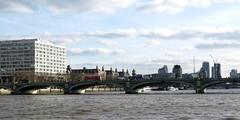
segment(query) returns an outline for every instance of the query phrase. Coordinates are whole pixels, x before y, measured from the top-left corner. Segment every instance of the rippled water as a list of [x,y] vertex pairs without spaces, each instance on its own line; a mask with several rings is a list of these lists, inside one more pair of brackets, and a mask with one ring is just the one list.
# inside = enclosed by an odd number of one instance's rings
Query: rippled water
[[130,95],[126,95],[122,93],[115,93],[92,95],[6,95],[0,96],[0,119],[18,120],[33,119],[60,119],[65,120],[65,119],[88,120],[158,120],[194,120],[234,120],[240,118],[240,90],[213,90],[206,94],[193,94],[193,91],[164,92],[144,94]]

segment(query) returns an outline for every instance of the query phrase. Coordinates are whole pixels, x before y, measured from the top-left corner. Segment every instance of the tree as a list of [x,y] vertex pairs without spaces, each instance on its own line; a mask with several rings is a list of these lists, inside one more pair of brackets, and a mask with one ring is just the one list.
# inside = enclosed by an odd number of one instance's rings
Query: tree
[[67,74],[71,73],[71,66],[69,65],[67,65],[66,72]]

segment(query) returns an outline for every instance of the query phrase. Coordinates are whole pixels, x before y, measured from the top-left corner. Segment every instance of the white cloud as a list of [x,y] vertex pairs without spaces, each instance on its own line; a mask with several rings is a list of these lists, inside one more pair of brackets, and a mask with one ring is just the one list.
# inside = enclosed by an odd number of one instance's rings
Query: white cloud
[[152,39],[154,40],[149,40],[145,41],[144,46],[156,46],[160,45],[161,41],[160,43],[160,40]]
[[202,8],[208,7],[214,4],[232,2],[239,2],[239,0],[144,0],[146,1],[138,0],[0,0],[0,11],[15,12],[34,13],[32,12],[36,11],[38,7],[44,10],[47,10],[54,14],[73,13],[113,13],[119,9],[122,9],[127,8],[131,6],[136,6],[137,11],[138,10],[143,11],[150,13],[157,13],[174,14],[182,12],[187,8],[189,7]]
[[197,44],[195,47],[195,48],[200,49],[207,49],[205,50],[214,49],[240,49],[240,43],[238,42],[229,42],[231,43],[227,42],[213,42],[215,43],[211,43]]
[[42,34],[30,35],[20,35],[4,36],[0,36],[0,40],[11,40],[28,39],[37,39],[35,38],[40,39],[50,41],[54,43],[54,44],[66,46],[75,44],[84,40],[83,39],[81,35],[82,34],[76,33],[61,34],[49,33],[40,33]]
[[139,10],[151,13],[157,13],[172,14],[176,14],[182,12],[188,7],[203,8],[213,5],[213,4],[229,2],[235,2],[238,0],[149,0],[151,1],[143,2],[138,3],[137,8]]
[[[230,41],[228,40],[240,41],[240,28],[228,27],[219,27],[221,28],[213,27],[182,27],[184,28],[172,29],[165,29],[161,28],[149,29],[140,29],[142,28],[136,29],[132,28],[126,29],[118,29],[109,31],[105,31],[101,30],[89,32],[64,33],[63,34],[59,33],[57,34],[53,33],[49,33],[39,34],[29,36],[28,37],[33,38],[38,38],[47,40],[62,44],[63,45],[69,45],[74,44],[83,40],[88,40],[92,38],[97,38],[99,43],[106,46],[118,46],[119,43],[115,40],[112,39],[114,39],[125,38],[129,39],[144,38],[151,39],[144,42],[145,46],[155,46],[160,45],[162,40],[185,40],[183,41],[191,40],[195,40],[204,41],[205,43],[209,41],[217,41],[215,42],[224,41]],[[21,36],[0,36],[0,39],[22,39],[27,37],[27,36],[19,35]],[[183,49],[187,49],[191,50],[193,48],[181,48]]]
[[135,37],[137,35],[137,31],[135,29],[131,29],[132,28],[128,29],[118,29],[110,31],[100,31],[100,30],[98,31],[88,32],[82,35],[90,37],[95,37],[110,38],[118,38],[122,37],[124,38],[131,37]]
[[240,28],[230,28],[232,27],[227,28],[223,28],[205,27],[184,27],[186,28],[172,29],[160,29],[160,31],[157,27],[157,29],[146,29],[138,31],[137,30],[139,36],[150,38],[162,39],[171,40],[171,39],[176,40],[194,40],[198,39],[207,40],[239,40],[240,36]]
[[80,13],[84,12],[105,13],[112,13],[119,9],[125,8],[129,6],[135,2],[135,0],[97,0],[59,0],[38,0],[42,3],[47,6],[50,11],[56,14],[67,13]]
[[21,0],[0,0],[0,11],[7,12],[13,12],[28,13],[33,13],[34,9],[33,5],[29,2],[31,1]]
[[71,13],[82,13],[86,12],[91,13],[112,13],[119,9],[121,9],[126,8],[135,3],[135,0],[120,0],[122,1],[114,0],[0,0],[0,11],[15,12],[33,13],[38,7],[41,8],[49,10],[50,12],[54,14]]
[[[46,33],[27,36],[22,35],[18,36],[0,36],[0,39],[15,39],[34,38],[38,38],[51,41],[57,44],[64,45],[66,46],[75,44],[84,40],[92,40],[92,38],[97,39],[97,42],[105,46],[110,47],[116,47],[120,45],[115,39],[119,39],[125,38],[129,40],[134,39],[142,39],[140,38],[149,39],[142,43],[146,46],[156,46],[160,45],[163,40],[170,40],[174,41],[175,40],[182,41],[180,40],[188,41],[192,40],[196,41],[192,44],[188,44],[187,48],[183,46],[179,46],[178,50],[186,50],[191,51],[194,47],[190,45],[201,44],[212,44],[212,42],[220,43],[218,41],[240,41],[240,28],[228,27],[218,27],[220,28],[214,27],[183,27],[185,28],[171,29],[158,28],[152,29],[140,29],[142,28],[136,29],[132,28],[126,29],[118,29],[109,31],[105,31],[101,30],[90,32],[62,33],[64,34],[58,33],[59,34],[51,33]],[[202,49],[204,45],[199,45],[195,47],[195,48]],[[226,43],[230,46],[229,44],[234,44],[236,43]],[[166,42],[164,41],[163,44]],[[216,45],[219,46],[219,44]],[[235,46],[236,49],[236,44]]]
[[123,53],[124,51],[120,49],[113,50],[104,48],[92,48],[84,49],[76,48],[72,48],[68,50],[69,54],[72,55],[118,55]]
[[114,47],[119,45],[120,44],[116,41],[110,40],[99,40],[98,42],[103,45],[109,47]]
[[178,49],[178,50],[183,51],[191,51],[195,48],[191,46],[183,46],[179,48]]
[[68,33],[70,34],[63,34],[59,35],[55,34],[48,34],[38,35],[40,39],[42,39],[46,40],[51,41],[55,44],[66,46],[76,44],[81,41],[83,41],[82,37],[80,37],[82,36],[78,34],[74,34]]
[[[158,28],[150,29],[146,28],[142,29],[141,28],[137,29],[132,28],[124,29],[119,29],[108,31],[104,31],[100,30],[96,31],[83,33],[78,33],[85,37],[89,37],[108,38],[131,38],[140,37],[153,39],[162,40],[200,40],[198,39],[207,40],[239,40],[240,36],[240,28],[228,27],[216,28],[218,27],[184,27],[176,29]],[[156,40],[153,41],[148,43],[150,43],[155,42],[156,44]]]

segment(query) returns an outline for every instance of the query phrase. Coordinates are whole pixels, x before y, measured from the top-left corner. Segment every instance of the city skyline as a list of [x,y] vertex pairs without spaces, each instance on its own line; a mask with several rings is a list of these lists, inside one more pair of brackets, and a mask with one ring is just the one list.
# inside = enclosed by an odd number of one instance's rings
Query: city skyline
[[65,45],[67,49],[67,63],[74,68],[102,66],[107,68],[114,67],[128,69],[136,69],[137,73],[147,74],[157,72],[158,69],[164,65],[168,65],[170,69],[176,64],[180,64],[184,73],[189,73],[193,72],[193,56],[195,56],[196,62],[196,71],[200,69],[203,61],[209,61],[211,68],[214,63],[209,55],[213,55],[221,65],[222,73],[222,77],[227,77],[232,69],[240,69],[240,64],[237,63],[240,59],[238,51],[240,44],[239,40],[240,34],[239,11],[238,13],[240,1],[234,0],[182,0],[181,2],[172,0],[148,0],[126,0],[122,1],[110,0],[105,0],[101,1],[93,0],[70,1],[61,0],[61,2],[55,1],[47,1],[10,0],[6,1],[0,1],[0,40],[31,38],[38,38],[55,42],[57,44]]

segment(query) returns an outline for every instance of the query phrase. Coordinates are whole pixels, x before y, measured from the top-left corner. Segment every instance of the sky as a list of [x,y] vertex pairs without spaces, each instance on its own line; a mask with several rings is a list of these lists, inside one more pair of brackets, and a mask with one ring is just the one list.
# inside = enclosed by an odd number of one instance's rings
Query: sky
[[[240,51],[240,11],[240,0],[120,0],[26,0],[0,0],[0,40],[35,38],[52,41],[53,43],[66,46],[67,52],[67,63],[73,68],[81,68],[85,66],[93,69],[96,65],[103,66],[107,69],[118,67],[118,70],[125,69],[131,70],[135,68],[137,73],[143,74],[156,73],[158,69],[167,64],[169,71],[172,71],[173,65],[178,64],[182,65],[183,73],[193,73],[193,57],[195,56],[196,70],[199,70],[203,61],[209,61],[212,67],[214,61],[221,63],[222,71],[222,76],[228,77],[231,69],[236,69],[240,70]],[[209,56],[212,55],[213,59]]]

